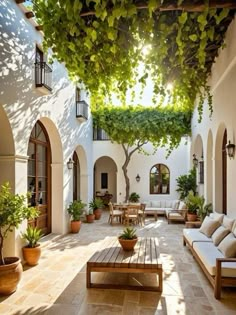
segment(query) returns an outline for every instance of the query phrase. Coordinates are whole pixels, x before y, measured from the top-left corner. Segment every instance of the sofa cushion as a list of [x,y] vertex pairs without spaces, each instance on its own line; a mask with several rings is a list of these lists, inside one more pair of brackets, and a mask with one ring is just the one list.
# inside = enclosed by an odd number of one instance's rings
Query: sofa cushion
[[199,229],[193,228],[187,228],[183,229],[183,234],[184,236],[192,247],[193,243],[194,242],[198,241],[205,242],[212,242],[212,239],[208,237],[204,234],[200,232],[199,233]]
[[151,207],[151,201],[150,200],[148,201],[143,201],[144,204],[146,204],[146,207]]
[[233,233],[230,233],[222,240],[218,246],[218,248],[226,258],[236,258],[236,238]]
[[215,230],[220,226],[220,222],[212,219],[210,217],[206,216],[199,230],[200,232],[204,234],[208,237],[211,237]]
[[210,214],[210,218],[214,220],[218,220],[221,224],[223,221],[224,214],[215,212],[214,212]]
[[151,201],[151,207],[156,208],[161,208],[161,201]]
[[178,209],[180,201],[181,200],[173,200],[172,203],[172,208],[174,209]]
[[224,215],[223,220],[223,221],[222,225],[226,228],[228,228],[231,232],[232,230],[233,225],[235,221],[235,220],[231,218],[226,216],[227,215]]
[[165,204],[165,208],[172,208],[173,202],[173,200],[166,200]]
[[182,201],[180,201],[179,205],[178,210],[183,210],[187,208],[184,202]]
[[[201,260],[206,268],[210,274],[214,276],[216,273],[216,259],[219,258],[224,258],[224,256],[217,248],[213,243],[209,242],[193,242],[193,247],[197,255]],[[236,262],[226,262],[222,263],[222,276],[227,277],[236,277]]]
[[236,235],[236,219],[232,228],[232,232],[234,235],[235,237]]
[[215,246],[218,246],[219,244],[223,239],[224,238],[230,233],[230,230],[229,229],[224,227],[225,226],[219,226],[212,235],[212,240]]

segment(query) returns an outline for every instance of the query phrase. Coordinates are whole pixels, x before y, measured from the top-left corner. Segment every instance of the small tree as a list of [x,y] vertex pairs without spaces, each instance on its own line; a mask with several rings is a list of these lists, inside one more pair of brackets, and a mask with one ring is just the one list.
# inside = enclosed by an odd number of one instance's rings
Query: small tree
[[9,232],[13,231],[14,228],[18,228],[22,221],[26,219],[32,219],[36,218],[39,214],[39,212],[36,208],[27,206],[27,195],[23,195],[15,194],[11,193],[11,189],[8,182],[1,185],[0,196],[0,265],[4,265],[5,263],[3,255],[3,250],[4,240],[7,236]]
[[189,171],[189,174],[181,175],[176,179],[178,188],[176,190],[180,195],[180,199],[183,200],[188,196],[189,191],[192,191],[194,196],[196,193],[197,188],[196,179],[196,170],[194,167],[193,169]]

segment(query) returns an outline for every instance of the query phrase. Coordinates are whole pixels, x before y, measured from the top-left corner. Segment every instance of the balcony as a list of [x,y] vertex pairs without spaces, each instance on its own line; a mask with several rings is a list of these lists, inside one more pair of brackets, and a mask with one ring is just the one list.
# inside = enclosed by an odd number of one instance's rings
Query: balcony
[[110,140],[110,138],[103,129],[102,129],[98,127],[94,127],[93,132],[93,140]]
[[52,69],[48,66],[46,62],[36,62],[35,65],[35,84],[36,88],[42,92],[42,93],[47,94],[47,93],[52,91]]
[[88,104],[83,100],[78,100],[80,101],[76,101],[76,118],[80,121],[82,122],[87,120],[88,118]]

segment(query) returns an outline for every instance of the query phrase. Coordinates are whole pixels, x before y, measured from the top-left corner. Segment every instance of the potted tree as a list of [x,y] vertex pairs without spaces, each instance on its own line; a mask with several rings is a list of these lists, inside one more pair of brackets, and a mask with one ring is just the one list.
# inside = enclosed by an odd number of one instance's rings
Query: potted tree
[[41,255],[41,248],[39,243],[38,242],[43,235],[42,230],[36,227],[28,226],[27,230],[21,235],[23,239],[27,241],[27,245],[22,248],[23,256],[24,259],[28,265],[33,266],[38,264],[38,261]]
[[103,201],[99,198],[94,198],[94,199],[90,201],[89,205],[89,209],[93,210],[93,214],[95,215],[95,220],[99,220],[101,217],[102,213],[102,209],[104,205]]
[[84,203],[79,199],[80,200],[74,200],[73,203],[72,201],[67,209],[67,210],[71,217],[71,232],[74,233],[78,233],[81,227],[81,215],[82,215],[84,211],[84,207],[87,205]]
[[198,216],[198,212],[201,207],[202,209],[204,205],[204,201],[205,201],[203,196],[194,195],[193,191],[189,191],[189,192],[186,198],[185,199],[185,203],[187,207],[187,220],[190,221],[196,221]]
[[129,197],[129,201],[135,203],[139,202],[140,197],[137,193],[133,192],[132,192]]
[[121,235],[118,238],[118,240],[124,251],[129,251],[133,250],[135,245],[137,242],[138,238],[136,234],[136,230],[134,228],[130,227],[126,227],[123,231]]
[[22,272],[22,268],[21,261],[19,257],[4,257],[3,254],[4,241],[7,237],[9,232],[13,231],[14,228],[18,228],[22,221],[26,219],[32,219],[36,218],[39,214],[38,210],[34,207],[27,207],[27,195],[12,194],[9,183],[1,184],[0,195],[0,294],[5,295],[9,295],[15,291],[20,280]]

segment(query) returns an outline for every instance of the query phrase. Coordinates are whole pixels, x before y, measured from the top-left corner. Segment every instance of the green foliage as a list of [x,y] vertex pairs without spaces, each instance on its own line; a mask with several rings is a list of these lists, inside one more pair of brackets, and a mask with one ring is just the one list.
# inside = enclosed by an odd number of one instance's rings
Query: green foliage
[[39,212],[36,208],[27,206],[27,195],[12,194],[10,186],[8,182],[1,185],[0,194],[0,265],[4,264],[3,251],[3,243],[9,232],[13,231],[13,228],[18,228],[22,221],[26,219],[32,219],[36,218],[39,214]]
[[125,143],[131,146],[137,144],[137,140],[141,144],[150,141],[155,147],[167,145],[169,146],[169,152],[179,145],[182,136],[191,134],[191,112],[189,111],[172,110],[168,108],[163,109],[138,106],[131,106],[117,107],[107,106],[102,108],[92,111],[94,126],[98,126],[106,131],[112,140],[120,144]]
[[[106,97],[116,93],[124,102],[127,90],[134,87],[139,82],[143,87],[147,84],[147,80],[151,77],[154,84],[153,92],[154,102],[157,95],[168,96],[171,104],[186,109],[192,109],[197,94],[199,94],[200,109],[202,107],[204,98],[208,97],[209,106],[211,107],[212,101],[207,92],[207,79],[219,47],[223,46],[223,38],[228,24],[232,20],[234,12],[227,9],[209,9],[208,5],[209,1],[205,1],[205,10],[201,12],[188,12],[184,10],[164,11],[158,10],[160,6],[168,6],[168,1],[151,0],[141,9],[137,1],[114,0],[110,1],[99,0],[93,1],[74,1],[34,0],[34,9],[38,21],[43,27],[45,49],[52,48],[54,57],[60,62],[64,62],[72,78],[84,83],[87,89],[91,92],[93,105],[105,104]],[[171,81],[174,88],[170,92],[166,87]],[[139,64],[145,64],[144,70],[140,75]],[[143,52],[144,47],[150,47],[148,54]],[[185,1],[178,0],[178,5],[184,5]]]
[[103,208],[104,204],[102,200],[100,198],[96,198],[94,199],[91,201],[90,201],[89,205],[89,209],[95,210],[99,208]]
[[139,194],[138,194],[134,192],[132,192],[129,197],[129,201],[132,202],[138,202],[140,198]]
[[191,191],[194,193],[195,196],[197,187],[196,182],[196,170],[194,167],[193,169],[189,171],[189,174],[181,175],[176,179],[178,188],[176,190],[180,195],[180,200],[184,200],[187,196],[190,190]]
[[74,200],[74,201],[70,203],[69,208],[68,206],[67,210],[71,217],[72,221],[80,221],[80,218],[84,211],[84,207],[87,205],[84,203],[79,199],[80,200]]
[[203,196],[195,195],[193,191],[189,191],[189,192],[186,198],[185,199],[185,203],[188,209],[188,213],[195,214],[197,214],[198,210],[198,209],[203,208],[205,200]]
[[199,207],[198,211],[197,213],[200,218],[201,221],[203,221],[205,217],[211,213],[212,213],[213,209],[212,205],[213,204],[209,203],[207,205],[206,203],[203,207]]
[[136,231],[134,228],[130,227],[126,227],[123,231],[121,235],[118,237],[122,239],[129,240],[135,239],[137,238]]
[[27,246],[25,247],[34,248],[38,245],[38,242],[43,235],[42,230],[36,227],[28,226],[27,230],[23,233],[21,234],[22,238],[28,242]]

